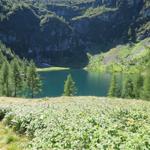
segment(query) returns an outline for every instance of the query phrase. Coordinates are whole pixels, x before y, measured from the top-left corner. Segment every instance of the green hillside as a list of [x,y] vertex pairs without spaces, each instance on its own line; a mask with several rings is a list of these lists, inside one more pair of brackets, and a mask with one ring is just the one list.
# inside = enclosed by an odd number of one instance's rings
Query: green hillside
[[132,150],[143,149],[150,149],[150,144],[149,140],[150,132],[150,103],[145,101],[135,100],[128,100],[103,98],[91,97],[73,97],[69,98],[65,97],[58,98],[49,98],[41,100],[29,100],[9,98],[0,98],[0,118],[4,124],[8,126],[18,133],[22,135],[26,135],[30,140],[25,145],[27,150],[31,150],[35,149],[46,150],[67,149],[65,150],[74,149],[109,149],[113,150],[120,149],[128,149]]
[[149,58],[148,59],[148,54],[150,50],[150,38],[148,38],[138,43],[134,44],[120,45],[116,47],[111,49],[108,52],[104,53],[99,54],[101,55],[91,56],[91,55],[89,56],[90,60],[89,64],[87,68],[92,71],[105,71],[128,72],[134,72],[132,73],[139,71],[144,70],[148,62]]

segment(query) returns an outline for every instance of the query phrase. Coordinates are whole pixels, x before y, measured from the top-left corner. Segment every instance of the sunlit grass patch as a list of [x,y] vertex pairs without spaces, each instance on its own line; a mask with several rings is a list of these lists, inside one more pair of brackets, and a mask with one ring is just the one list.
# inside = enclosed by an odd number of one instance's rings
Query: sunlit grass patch
[[22,137],[16,134],[12,131],[13,130],[3,125],[1,121],[0,126],[0,150],[23,150],[24,144],[25,142],[26,144],[27,140],[25,137]]

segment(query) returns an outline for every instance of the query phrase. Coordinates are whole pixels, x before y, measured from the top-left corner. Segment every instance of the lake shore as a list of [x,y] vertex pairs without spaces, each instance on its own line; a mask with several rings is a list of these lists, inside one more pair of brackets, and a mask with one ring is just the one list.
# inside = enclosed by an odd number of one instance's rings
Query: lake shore
[[66,70],[69,70],[71,68],[61,67],[49,67],[45,68],[37,68],[38,73],[39,72],[43,72],[54,71]]

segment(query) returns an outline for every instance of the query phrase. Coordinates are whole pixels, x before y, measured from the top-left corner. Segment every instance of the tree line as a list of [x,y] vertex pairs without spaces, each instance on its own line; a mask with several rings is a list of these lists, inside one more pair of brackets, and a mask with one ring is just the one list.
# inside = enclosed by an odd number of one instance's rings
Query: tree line
[[[3,60],[3,62],[0,67],[0,94],[1,96],[16,97],[30,97],[34,98],[36,94],[37,94],[41,91],[42,83],[39,75],[37,71],[36,72],[36,67],[33,61],[21,60],[16,57],[15,56],[10,62],[6,59]],[[127,74],[122,77],[122,79],[117,79],[117,74],[113,73],[108,93],[109,98],[110,97],[119,97],[123,98],[140,99],[150,100],[150,69],[148,69],[145,73],[144,75],[138,74],[133,75]],[[65,82],[64,87],[64,91],[63,95],[66,96],[72,96],[76,95],[77,91],[76,87],[75,82],[70,74],[69,74]],[[122,84],[119,83],[121,82]]]
[[[31,97],[33,98],[42,91],[42,81],[38,72],[37,72],[35,63],[31,60],[32,61],[29,61],[25,59],[21,59],[10,50],[12,49],[6,48],[6,46],[4,44],[0,43],[0,96],[15,97]],[[63,95],[66,96],[71,96],[75,95],[77,90],[76,89],[75,83],[73,80],[71,75],[69,74],[67,77],[67,78],[64,85],[64,90]]]
[[[12,53],[12,51],[4,45],[5,44],[0,43],[0,96],[15,97],[31,97],[33,98],[42,91],[42,81],[38,72],[37,72],[35,63],[31,60],[32,61],[29,61],[25,59],[20,59],[19,57]],[[77,90],[76,89],[75,83],[73,80],[71,75],[69,74],[67,77],[67,78],[64,85],[64,90],[63,95],[66,96],[71,96],[75,95]]]
[[114,73],[113,73],[110,86],[109,88],[108,95],[110,97],[116,97],[137,99],[141,99],[150,100],[150,48],[147,48],[148,53],[147,54],[147,58],[146,56],[145,63],[147,65],[143,66],[146,68],[144,70],[138,73],[133,75],[134,74],[126,74],[122,79],[122,84],[121,87],[118,79],[117,81],[117,75]]
[[3,63],[0,70],[0,94],[1,96],[14,97],[25,97],[30,96],[33,98],[41,89],[41,80],[37,72],[36,71],[36,67],[33,61],[28,62],[24,61],[23,62],[19,62],[18,59],[15,58],[9,63],[6,59]]
[[[110,85],[108,92],[108,96],[110,97],[114,97],[130,99],[137,99],[150,100],[150,70],[148,71],[147,71],[145,75],[137,74],[134,75],[128,74],[123,75],[122,79],[118,79],[117,76],[118,75],[114,73],[112,76],[111,82]],[[75,83],[72,78],[71,75],[68,75],[66,82],[65,80],[64,91],[64,96],[73,96],[77,93],[77,89],[75,85]]]
[[[115,74],[112,75],[112,77],[108,93],[108,96],[111,97],[127,98],[132,99],[141,99],[150,100],[150,71],[149,74],[141,75],[142,74],[137,74],[133,75],[127,74],[123,76],[122,81],[118,80],[117,79],[117,75]],[[120,84],[121,81],[121,86]]]
[[[25,59],[21,59],[17,56],[12,53],[10,49],[7,49],[4,45],[0,43],[0,96],[15,97],[31,97],[33,98],[41,91],[42,87],[42,82],[39,74],[36,70],[36,66],[34,62],[33,61],[29,61]],[[110,97],[119,97],[123,98],[140,99],[150,100],[150,48],[148,48],[148,52],[147,56],[145,60],[147,65],[145,66],[145,70],[143,71],[143,75],[140,71],[139,73],[134,75],[128,74],[123,75],[122,79],[121,80],[117,78],[117,74],[113,73],[108,93],[109,98]],[[71,75],[72,74],[69,74],[65,82],[63,95],[66,96],[73,96],[77,94],[77,89],[74,81]],[[119,83],[121,82],[122,84]]]
[[[9,55],[4,55],[4,54],[1,49],[0,54],[0,96],[15,97],[25,97],[29,96],[33,98],[41,89],[41,80],[39,75],[36,70],[36,67],[33,61],[28,61],[25,59],[21,60],[20,58],[15,55],[12,55],[12,54],[9,50]],[[4,47],[2,48],[5,48],[5,52],[8,52],[8,50]]]
[[[124,74],[121,79],[118,78],[116,73],[113,73],[110,85],[108,92],[108,96],[111,97],[125,98],[132,99],[137,99],[150,100],[150,49],[148,46],[147,49],[147,55],[144,60],[145,62],[144,70],[140,70],[139,73],[133,74]],[[67,96],[71,96],[75,95],[77,90],[76,91],[75,83],[72,78],[69,74],[65,83],[64,90],[64,95]]]

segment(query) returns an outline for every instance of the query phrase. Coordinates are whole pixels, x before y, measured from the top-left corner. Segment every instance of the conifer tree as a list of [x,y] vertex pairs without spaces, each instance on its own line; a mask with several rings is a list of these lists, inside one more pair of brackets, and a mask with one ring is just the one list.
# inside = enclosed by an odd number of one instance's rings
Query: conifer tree
[[6,62],[6,58],[3,54],[1,50],[0,51],[0,68],[5,60]]
[[118,82],[116,74],[113,73],[111,80],[110,87],[109,86],[108,96],[111,97],[120,97],[121,95],[121,88],[119,82]]
[[146,68],[146,75],[144,77],[143,91],[141,97],[146,100],[150,100],[150,47],[147,47],[148,54],[147,57],[148,62]]
[[35,95],[41,91],[41,80],[39,75],[36,70],[36,67],[33,61],[31,61],[28,68],[27,75],[27,83],[29,91],[30,93],[31,91],[31,96],[33,99]]
[[122,98],[135,98],[134,90],[134,86],[132,78],[128,75],[127,74],[123,80],[122,94]]
[[114,74],[113,73],[112,77],[109,90],[108,95],[110,97],[116,97],[117,95],[117,86],[116,75]]
[[74,96],[75,95],[77,90],[75,84],[75,83],[72,78],[71,74],[70,73],[67,77],[67,80],[65,81],[64,90],[64,94],[62,95],[67,96]]
[[134,94],[136,99],[139,99],[140,98],[143,85],[143,79],[142,75],[138,73],[138,75],[137,73],[134,77]]
[[13,96],[16,97],[18,93],[19,94],[21,92],[23,84],[22,82],[23,80],[20,67],[19,65],[18,58],[17,60],[16,58],[12,60],[11,65],[12,76],[13,90]]
[[29,62],[25,59],[23,59],[21,63],[21,70],[23,78],[22,85],[23,83],[22,92],[23,96],[27,97],[28,95],[28,91],[29,93],[28,87],[27,76],[28,72]]
[[4,61],[1,68],[0,76],[1,94],[3,96],[11,96],[11,75],[10,66],[8,62],[9,61]]
[[150,100],[150,71],[147,71],[149,72],[145,75],[143,89],[142,96],[141,97],[146,100]]
[[27,74],[28,66],[28,61],[25,59],[23,59],[22,64],[22,71],[24,76],[24,80],[28,79],[27,78]]

